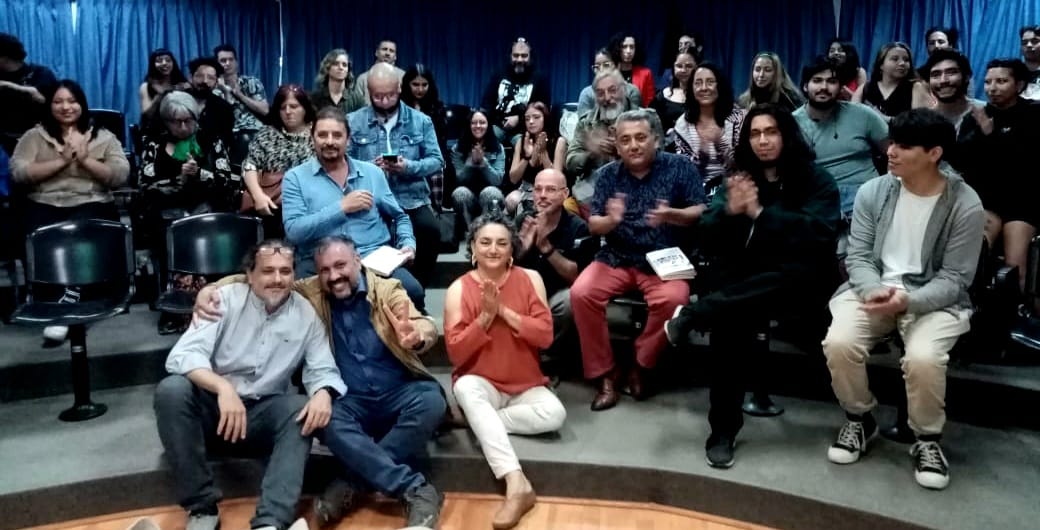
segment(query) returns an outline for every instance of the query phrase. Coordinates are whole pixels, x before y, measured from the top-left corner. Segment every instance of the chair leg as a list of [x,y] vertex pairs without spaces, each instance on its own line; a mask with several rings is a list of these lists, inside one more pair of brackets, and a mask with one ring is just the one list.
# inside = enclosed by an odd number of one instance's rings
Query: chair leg
[[89,366],[87,357],[85,324],[69,326],[69,338],[71,346],[71,366],[74,395],[74,405],[70,408],[63,411],[58,415],[60,420],[70,422],[85,421],[102,415],[108,410],[106,405],[92,402],[90,396]]

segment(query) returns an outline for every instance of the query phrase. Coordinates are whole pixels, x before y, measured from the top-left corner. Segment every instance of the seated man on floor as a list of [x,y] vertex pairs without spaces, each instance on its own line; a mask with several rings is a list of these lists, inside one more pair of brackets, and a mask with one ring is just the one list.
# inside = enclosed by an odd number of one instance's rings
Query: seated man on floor
[[897,329],[906,345],[901,363],[905,381],[910,426],[918,439],[911,448],[916,482],[927,489],[944,489],[949,483],[948,463],[939,444],[945,420],[946,370],[950,352],[960,336],[969,330],[971,307],[968,291],[975,275],[984,234],[984,211],[977,193],[955,173],[938,169],[944,153],[955,145],[954,125],[933,110],[915,109],[895,117],[889,126],[892,143],[888,149],[889,174],[865,183],[857,193],[852,220],[847,261],[849,281],[842,285],[829,303],[833,321],[822,344],[834,391],[847,418],[828,454],[829,461],[840,464],[856,463],[879,429],[871,412],[878,404],[868,385],[866,362],[873,345]]
[[[208,449],[246,447],[268,454],[267,466],[251,527],[284,530],[293,522],[303,482],[304,470],[311,446],[311,433],[326,426],[332,413],[332,399],[347,392],[330,350],[328,338],[312,305],[302,296],[292,291],[294,276],[292,249],[280,240],[264,240],[243,258],[246,281],[210,291],[227,313],[218,322],[201,322],[187,331],[172,348],[165,365],[170,374],[157,387],[154,404],[159,436],[173,470],[179,502],[189,513],[187,530],[215,530],[220,526],[217,504],[222,498],[206,460]],[[297,392],[290,379],[302,362],[302,381],[310,398]]]
[[[329,107],[319,111],[312,127],[315,157],[288,171],[283,181],[283,216],[287,238],[298,246],[297,267],[301,277],[315,274],[313,251],[317,241],[324,237],[338,235],[353,240],[362,258],[382,246],[391,244],[391,233],[386,220],[393,221],[397,249],[414,258],[416,245],[410,217],[397,201],[382,170],[371,163],[345,156],[351,133],[345,116],[336,108]],[[397,267],[390,275],[400,282],[420,311],[425,311],[425,290],[405,267]]]
[[[716,274],[709,279],[711,291],[693,303],[678,309],[664,327],[670,342],[677,346],[688,346],[690,331],[711,332],[709,424],[712,430],[706,444],[706,459],[712,467],[727,468],[733,464],[734,440],[743,423],[742,403],[746,386],[765,357],[753,355],[758,349],[756,334],[768,328],[771,318],[818,315],[839,279],[835,251],[840,212],[839,192],[832,176],[813,164],[814,154],[801,135],[797,122],[788,112],[767,104],[753,107],[746,116],[735,151],[734,168],[700,222],[702,249],[711,256]],[[825,324],[819,324],[815,340],[821,340]]]
[[[318,275],[295,282],[293,288],[313,306],[331,337],[335,361],[349,390],[332,405],[332,418],[324,432],[323,440],[357,484],[340,478],[333,481],[315,502],[315,513],[323,524],[336,522],[355,506],[359,489],[370,487],[388,496],[404,501],[410,526],[435,528],[443,498],[410,463],[424,452],[426,444],[445,415],[447,405],[442,390],[418,357],[437,342],[437,330],[432,320],[418,312],[397,280],[383,278],[363,268],[353,241],[339,236],[320,239],[314,250]],[[230,277],[201,290],[196,305],[196,314],[202,318],[221,318],[221,308],[228,307],[211,295],[216,286],[241,281],[241,277]]]
[[635,341],[636,364],[629,375],[627,386],[632,396],[639,400],[646,396],[643,383],[645,371],[653,368],[667,343],[663,325],[676,308],[689,302],[689,284],[684,280],[663,281],[654,273],[646,258],[648,252],[679,246],[685,237],[679,227],[687,227],[698,220],[705,208],[705,196],[701,178],[696,168],[688,158],[659,151],[661,126],[655,111],[640,109],[622,113],[616,120],[617,149],[622,159],[597,170],[595,193],[590,209],[589,230],[593,236],[605,236],[606,244],[597,254],[594,262],[579,275],[571,288],[572,311],[580,339],[585,378],[598,380],[599,391],[592,403],[592,410],[603,410],[615,406],[620,398],[614,387],[619,377],[610,343],[606,317],[606,304],[613,297],[638,288],[650,308],[644,332]]
[[516,223],[521,243],[516,264],[522,267],[537,271],[544,282],[553,319],[553,350],[563,354],[562,344],[572,328],[573,318],[570,299],[570,287],[580,272],[575,242],[580,238],[590,236],[585,222],[565,209],[563,204],[569,194],[565,176],[556,169],[544,169],[536,175],[533,190],[535,210],[516,217]]

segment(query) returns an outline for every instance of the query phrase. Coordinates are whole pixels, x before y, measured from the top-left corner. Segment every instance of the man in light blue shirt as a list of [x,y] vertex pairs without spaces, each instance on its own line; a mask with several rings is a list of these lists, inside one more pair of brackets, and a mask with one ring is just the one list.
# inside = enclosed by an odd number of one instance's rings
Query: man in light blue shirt
[[[352,133],[342,113],[330,108],[319,112],[313,126],[313,140],[317,157],[289,170],[284,177],[282,188],[283,219],[288,239],[298,247],[296,262],[299,275],[304,277],[316,274],[313,257],[315,244],[324,237],[339,236],[353,240],[360,255],[364,257],[383,245],[395,246],[410,260],[415,258],[416,240],[408,213],[399,204],[382,170],[371,163],[344,155]],[[400,281],[419,311],[425,311],[423,288],[407,268],[397,267],[390,276]],[[388,221],[393,223],[394,235],[392,239]]]
[[[207,463],[207,448],[248,447],[268,452],[268,462],[254,519],[250,522],[253,529],[285,530],[292,523],[302,486],[305,465],[310,451],[312,433],[329,425],[333,399],[347,392],[335,362],[324,325],[307,299],[291,290],[294,278],[293,249],[281,240],[265,240],[245,256],[243,265],[248,282],[225,286],[218,291],[226,316],[217,322],[202,321],[188,330],[171,350],[165,366],[170,375],[158,384],[154,404],[159,435],[176,480],[178,501],[189,513],[187,530],[216,530],[219,526],[217,503],[222,499]],[[302,379],[308,396],[297,394],[291,383],[292,374],[303,363]]]
[[884,154],[887,149],[888,126],[878,113],[861,104],[839,101],[841,88],[835,64],[825,57],[817,57],[815,61],[803,69],[802,84],[808,102],[793,113],[806,140],[816,155],[816,166],[832,175],[839,189],[841,210],[843,221],[838,242],[838,256],[844,256],[848,235],[848,223],[851,218],[855,196],[860,186],[869,180],[880,176],[874,162],[874,156]]
[[348,151],[351,158],[373,163],[385,173],[395,198],[410,218],[414,232],[419,243],[411,269],[413,274],[424,287],[429,285],[439,251],[440,232],[439,223],[431,206],[429,179],[443,171],[444,161],[431,118],[419,111],[400,102],[400,77],[390,64],[378,63],[368,71],[367,83],[370,105],[350,113],[347,117],[351,134]]

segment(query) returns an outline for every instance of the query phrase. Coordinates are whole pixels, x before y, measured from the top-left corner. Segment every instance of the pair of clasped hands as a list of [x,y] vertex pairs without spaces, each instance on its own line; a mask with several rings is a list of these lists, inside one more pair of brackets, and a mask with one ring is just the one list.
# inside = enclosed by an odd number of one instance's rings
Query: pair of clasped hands
[[[235,388],[225,380],[217,394],[218,409],[220,413],[216,435],[231,444],[245,439],[247,431],[247,411]],[[296,417],[295,422],[302,423],[301,432],[302,436],[310,436],[315,430],[326,428],[331,418],[332,396],[323,388],[314,393]],[[392,310],[388,304],[383,303],[380,308],[390,324],[400,345],[409,350],[419,348],[423,341],[421,334],[412,321],[409,314],[410,309],[407,303],[398,304]],[[196,302],[194,316],[196,320],[219,320],[223,313],[220,303],[220,296],[215,288],[207,293],[200,292],[200,297],[206,294]]]

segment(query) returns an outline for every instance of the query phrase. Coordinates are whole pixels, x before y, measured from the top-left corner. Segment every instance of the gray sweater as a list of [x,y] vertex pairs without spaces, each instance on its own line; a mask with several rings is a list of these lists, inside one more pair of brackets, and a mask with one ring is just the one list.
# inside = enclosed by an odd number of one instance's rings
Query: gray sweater
[[[921,256],[923,272],[902,277],[909,294],[908,314],[923,314],[946,309],[967,309],[971,307],[968,291],[977,269],[984,233],[984,212],[978,195],[958,174],[950,170],[943,170],[947,185],[936,203],[926,228]],[[902,182],[890,173],[862,184],[856,196],[851,225],[846,263],[849,280],[838,289],[839,294],[851,288],[861,300],[874,292],[885,288],[881,281],[883,267],[881,259],[882,247],[892,221]]]

